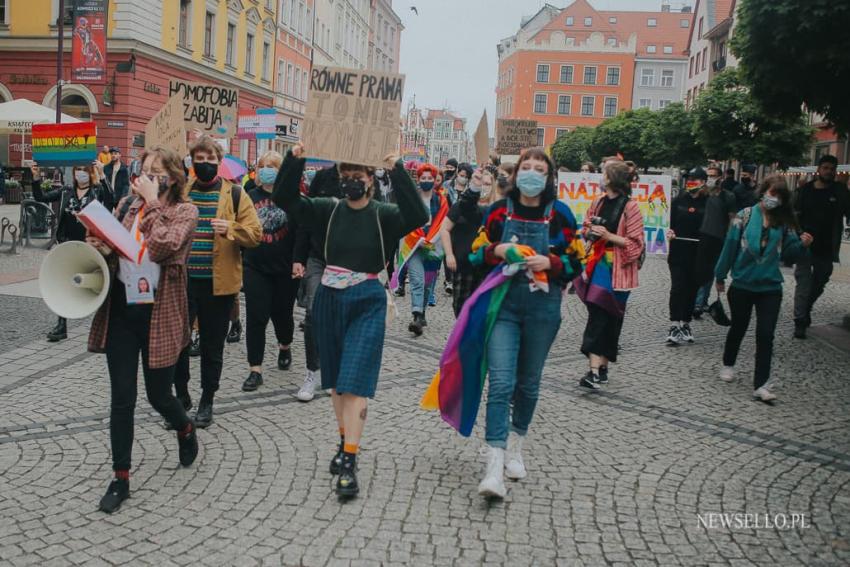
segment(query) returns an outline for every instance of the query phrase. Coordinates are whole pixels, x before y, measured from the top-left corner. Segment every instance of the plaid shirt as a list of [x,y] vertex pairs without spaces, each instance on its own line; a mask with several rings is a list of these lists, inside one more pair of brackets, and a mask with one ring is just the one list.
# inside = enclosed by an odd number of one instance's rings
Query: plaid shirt
[[[146,205],[140,228],[144,235],[150,260],[160,265],[161,271],[151,318],[148,363],[151,368],[165,368],[175,365],[182,349],[189,343],[190,335],[188,316],[187,283],[187,261],[198,216],[197,208],[190,203],[162,204],[157,201]],[[105,353],[111,298],[111,292],[95,315],[90,332],[88,346],[90,352]],[[123,220],[123,226],[130,230],[142,205],[142,199],[135,199]],[[117,256],[113,254],[109,259],[111,281],[115,281],[118,264]],[[120,203],[115,209],[116,217],[122,207]]]

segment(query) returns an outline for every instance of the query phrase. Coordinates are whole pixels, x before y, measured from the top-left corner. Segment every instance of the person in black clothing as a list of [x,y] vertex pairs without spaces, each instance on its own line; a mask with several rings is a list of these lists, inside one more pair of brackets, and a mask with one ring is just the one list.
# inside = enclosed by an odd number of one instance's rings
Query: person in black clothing
[[[34,163],[31,168],[33,180],[32,184],[34,200],[45,203],[60,202],[57,231],[57,242],[61,243],[69,241],[84,241],[86,237],[86,228],[76,217],[76,213],[95,200],[100,201],[108,210],[113,210],[113,196],[102,174],[102,164],[97,164],[73,167],[74,184],[43,192],[42,177],[38,166]],[[47,335],[48,342],[56,342],[67,338],[67,320],[59,316],[56,326]]]
[[740,181],[735,187],[733,191],[736,198],[737,206],[738,211],[752,207],[759,201],[758,190],[756,183],[755,175],[757,169],[755,165],[744,165],[742,169]]
[[260,246],[243,251],[243,288],[246,306],[246,344],[250,373],[242,387],[242,391],[255,391],[263,383],[262,366],[265,349],[266,327],[271,317],[279,347],[277,366],[281,370],[289,370],[292,360],[290,348],[294,331],[293,312],[299,280],[293,278],[293,256],[296,232],[291,219],[271,199],[275,178],[284,158],[278,152],[270,151],[259,159],[256,179],[259,185],[248,193],[253,203],[263,230]]
[[729,168],[725,170],[725,176],[720,185],[722,189],[728,191],[733,192],[737,185],[736,176],[736,170],[733,168]]
[[794,301],[795,337],[801,339],[806,338],[806,330],[811,324],[811,311],[816,301],[822,294],[831,277],[834,261],[838,263],[845,218],[850,220],[850,194],[847,187],[835,181],[836,171],[838,162],[834,156],[825,155],[819,160],[817,177],[797,190],[794,203],[794,208],[802,230],[811,234],[814,238],[809,255],[800,258],[797,262],[795,270],[796,289]]
[[108,181],[113,193],[113,201],[116,205],[123,197],[127,196],[129,189],[129,169],[122,163],[120,150],[116,147],[112,146],[109,151],[111,159],[111,162],[103,167],[103,171],[105,176]]
[[696,167],[690,172],[685,185],[685,191],[672,200],[670,211],[670,228],[667,234],[670,245],[668,259],[671,281],[669,304],[671,326],[666,341],[668,345],[677,346],[686,343],[693,343],[694,339],[690,325],[697,293],[702,282],[698,276],[697,252],[701,237],[700,230],[704,219],[708,197],[706,183],[708,176],[706,171],[700,167]]

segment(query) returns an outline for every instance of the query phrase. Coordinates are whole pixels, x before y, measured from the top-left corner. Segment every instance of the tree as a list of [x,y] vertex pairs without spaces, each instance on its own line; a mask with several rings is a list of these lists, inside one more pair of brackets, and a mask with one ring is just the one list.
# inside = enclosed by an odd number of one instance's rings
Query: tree
[[565,167],[573,171],[579,171],[582,163],[588,161],[594,161],[589,153],[589,149],[593,138],[593,128],[579,127],[563,135],[558,138],[552,148],[552,154],[556,164],[560,167]]
[[752,94],[764,107],[767,113],[796,120],[803,104],[810,110],[823,114],[840,132],[850,132],[850,106],[848,102],[847,87],[850,83],[850,11],[850,3],[831,0],[748,0],[738,2],[737,24],[732,42],[732,50],[738,58],[744,81],[750,85]]
[[645,130],[651,127],[658,117],[650,109],[627,110],[614,117],[604,121],[594,131],[593,139],[590,149],[590,154],[600,159],[607,156],[611,156],[621,153],[625,158],[643,166],[647,165],[647,157],[642,139],[642,135]]
[[715,159],[737,159],[763,164],[779,163],[781,167],[800,163],[813,141],[813,129],[807,125],[805,117],[798,106],[796,116],[788,117],[780,116],[767,111],[742,82],[738,69],[728,69],[716,76],[697,99],[694,111],[694,134],[708,155]]
[[697,141],[694,132],[694,115],[688,112],[682,103],[674,103],[657,112],[655,119],[643,132],[641,136],[641,142],[646,159],[646,166],[666,167],[670,166],[683,167],[689,169],[694,166],[705,161],[705,152]]

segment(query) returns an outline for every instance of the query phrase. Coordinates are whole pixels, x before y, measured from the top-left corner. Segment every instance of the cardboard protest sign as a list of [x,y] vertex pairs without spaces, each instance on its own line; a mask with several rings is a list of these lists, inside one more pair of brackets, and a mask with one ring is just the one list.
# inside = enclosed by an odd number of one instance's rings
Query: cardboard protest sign
[[497,152],[501,154],[512,155],[520,155],[524,149],[537,146],[537,122],[532,120],[499,119],[497,122]]
[[182,119],[183,113],[183,102],[181,96],[178,94],[171,97],[168,101],[149,122],[145,129],[145,149],[150,149],[158,146],[174,150],[181,157],[187,155],[186,133],[184,123]]
[[486,164],[489,158],[489,136],[487,116],[486,110],[485,110],[479,123],[474,136],[476,159],[479,166]]
[[195,128],[199,129],[204,133],[219,137],[228,138],[233,137],[236,133],[238,106],[238,91],[234,88],[185,81],[171,78],[169,86],[169,96],[180,95],[183,106],[184,120],[186,127],[190,129]]
[[94,122],[80,122],[65,124],[33,124],[32,129],[32,140],[33,158],[41,167],[58,166],[89,165],[97,158],[96,126]]
[[373,166],[381,166],[386,155],[397,150],[400,136],[400,119],[404,80],[403,75],[365,70],[316,66],[312,71],[302,141],[309,155],[315,158]]
[[238,124],[237,137],[240,139],[274,139],[276,134],[276,110],[273,108],[260,108],[252,113],[240,113],[238,116]]
[[[670,225],[670,205],[672,198],[672,178],[667,175],[641,175],[639,181],[632,184],[632,197],[638,204],[643,215],[647,254],[668,254],[668,244],[666,232]],[[570,207],[579,225],[583,223],[586,213],[595,199],[605,193],[601,186],[602,174],[568,172],[559,174],[558,183],[559,187],[558,198]]]

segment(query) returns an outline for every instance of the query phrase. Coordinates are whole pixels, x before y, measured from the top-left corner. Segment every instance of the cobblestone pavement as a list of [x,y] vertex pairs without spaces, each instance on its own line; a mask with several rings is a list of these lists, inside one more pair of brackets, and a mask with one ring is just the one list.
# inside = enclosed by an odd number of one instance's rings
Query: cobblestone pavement
[[[297,333],[293,371],[265,370],[266,386],[251,395],[239,391],[246,372],[244,343],[228,346],[214,425],[200,434],[201,452],[193,468],[179,468],[174,434],[165,431],[142,395],[137,410],[131,499],[112,517],[95,511],[111,474],[108,432],[109,391],[104,358],[84,352],[87,323],[70,330],[70,339],[50,348],[39,336],[0,354],[0,565],[16,565],[386,565],[848,565],[850,555],[850,354],[817,339],[793,342],[789,303],[794,281],[789,277],[773,372],[781,382],[779,402],[773,408],[750,401],[754,341],[747,337],[740,363],[741,382],[726,385],[716,378],[724,332],[709,322],[696,323],[697,345],[675,349],[665,348],[667,271],[663,261],[651,259],[641,274],[644,286],[634,294],[625,323],[622,358],[603,393],[587,393],[575,385],[587,364],[576,348],[586,313],[573,295],[564,300],[562,329],[546,368],[540,402],[527,444],[528,479],[510,485],[505,502],[485,502],[475,494],[483,466],[481,425],[470,439],[460,438],[436,416],[419,410],[418,400],[431,377],[452,321],[448,299],[441,295],[423,338],[413,340],[406,331],[407,316],[395,321],[388,335],[378,396],[372,405],[360,462],[362,498],[342,505],[334,496],[327,464],[335,449],[336,431],[327,395],[305,405],[293,398],[302,378],[303,348]],[[768,514],[771,522],[804,513],[806,527],[754,529],[712,526],[713,513]],[[835,324],[850,306],[850,284],[830,285],[814,316],[818,324]],[[30,301],[9,298],[0,304],[2,336],[28,332],[23,322],[37,309]],[[197,361],[193,361],[193,387],[197,388]]]

